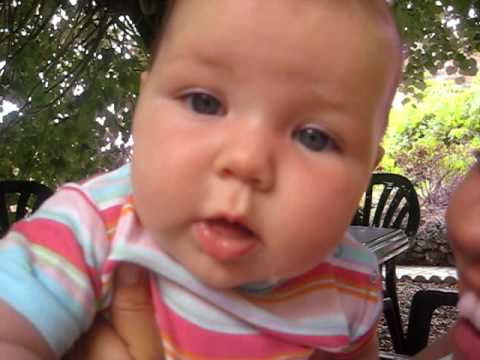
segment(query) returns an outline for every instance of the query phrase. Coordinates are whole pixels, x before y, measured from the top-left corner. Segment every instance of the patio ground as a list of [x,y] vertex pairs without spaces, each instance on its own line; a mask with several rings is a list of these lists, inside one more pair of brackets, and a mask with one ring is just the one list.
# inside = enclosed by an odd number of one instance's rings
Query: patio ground
[[[406,326],[410,308],[410,302],[416,291],[423,289],[457,289],[457,276],[455,268],[448,267],[425,267],[397,266],[397,279],[398,294],[403,324]],[[456,319],[458,315],[456,308],[452,307],[443,307],[436,310],[433,315],[430,333],[430,341],[444,334],[446,329],[451,326]],[[393,351],[387,328],[382,317],[380,323],[379,337],[381,350],[391,352]]]

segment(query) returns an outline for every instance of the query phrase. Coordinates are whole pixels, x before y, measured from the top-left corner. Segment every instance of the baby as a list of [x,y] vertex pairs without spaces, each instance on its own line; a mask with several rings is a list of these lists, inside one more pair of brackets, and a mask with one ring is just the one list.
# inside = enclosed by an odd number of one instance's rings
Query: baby
[[375,258],[346,231],[372,172],[383,153],[380,145],[401,68],[400,41],[385,0],[210,0],[179,0],[172,2],[157,41],[151,68],[141,76],[141,88],[133,125],[134,149],[132,163],[79,184],[66,184],[31,217],[16,224],[1,242],[0,261],[0,353],[4,358],[45,359],[61,356],[82,333],[89,329],[96,313],[109,308],[112,290],[112,277],[121,262],[134,262],[151,270],[151,293],[166,358],[335,359],[378,359],[376,324],[381,308],[381,287]]
[[457,346],[457,353],[455,359],[470,360],[479,359],[478,338],[480,334],[480,279],[479,275],[480,263],[480,151],[475,152],[476,162],[452,196],[449,205],[447,214],[448,234],[449,240],[452,245],[460,278],[460,290],[461,296],[458,304],[460,319],[454,328],[454,339]]

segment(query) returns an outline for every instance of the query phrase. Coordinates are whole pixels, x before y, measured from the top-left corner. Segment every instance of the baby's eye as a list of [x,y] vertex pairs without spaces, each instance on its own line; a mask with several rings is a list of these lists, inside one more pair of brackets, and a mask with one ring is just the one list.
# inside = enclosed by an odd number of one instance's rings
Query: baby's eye
[[222,115],[225,113],[225,109],[219,100],[215,97],[207,93],[199,92],[195,92],[187,94],[183,97],[185,99],[189,107],[195,112],[200,114],[209,115]]
[[301,144],[305,147],[312,151],[318,152],[335,147],[334,141],[332,139],[329,135],[319,129],[312,127],[306,127],[297,130],[293,133],[292,137]]

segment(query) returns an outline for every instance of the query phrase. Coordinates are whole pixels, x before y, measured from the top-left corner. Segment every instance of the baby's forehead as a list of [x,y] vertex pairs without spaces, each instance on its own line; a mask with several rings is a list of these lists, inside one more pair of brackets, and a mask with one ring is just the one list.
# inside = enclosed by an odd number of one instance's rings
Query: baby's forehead
[[[366,26],[378,30],[391,39],[394,43],[399,42],[399,37],[395,22],[391,11],[385,0],[343,0],[339,1],[323,0],[284,0],[279,3],[288,4],[295,15],[302,15],[298,8],[307,6],[312,7],[312,13],[318,12],[321,9],[328,9],[332,15],[336,13],[346,13],[350,15],[337,19],[337,26],[342,26],[341,24],[348,23],[356,19],[362,19],[363,23],[358,25]],[[150,45],[151,53],[155,58],[158,46],[171,19],[173,14],[181,5],[190,1],[197,2],[199,0],[164,0],[159,8],[159,13],[156,17],[153,40]],[[241,2],[237,0],[223,0],[224,3],[234,1],[241,6],[245,8],[255,8],[249,3],[260,4],[255,0],[245,0]],[[262,0],[261,5],[269,7],[273,10],[278,6],[278,0]],[[214,11],[222,11],[217,7],[213,7],[207,2],[201,2],[202,8],[212,7]],[[279,29],[279,31],[290,31],[289,23]],[[200,18],[205,11],[200,11],[196,16]],[[220,29],[223,23],[218,23]],[[213,21],[214,17],[208,20]]]

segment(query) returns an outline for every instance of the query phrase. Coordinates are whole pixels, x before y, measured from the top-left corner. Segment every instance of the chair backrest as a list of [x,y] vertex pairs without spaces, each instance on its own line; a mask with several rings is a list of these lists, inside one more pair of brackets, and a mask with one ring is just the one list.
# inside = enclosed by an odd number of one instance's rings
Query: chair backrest
[[415,235],[418,229],[420,221],[420,209],[416,191],[412,183],[405,177],[399,174],[383,173],[373,173],[369,186],[363,198],[363,202],[356,214],[352,223],[355,225],[372,226],[403,229],[409,236]]
[[37,209],[53,192],[51,189],[44,185],[34,181],[14,180],[8,180],[6,181],[0,181],[0,236],[6,233],[11,224],[16,221],[21,219]]

